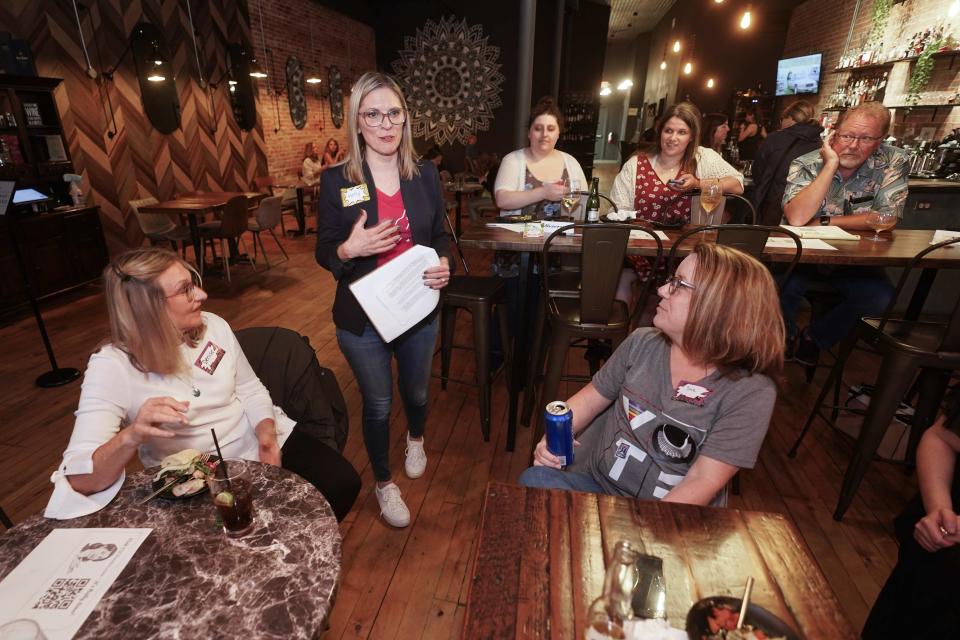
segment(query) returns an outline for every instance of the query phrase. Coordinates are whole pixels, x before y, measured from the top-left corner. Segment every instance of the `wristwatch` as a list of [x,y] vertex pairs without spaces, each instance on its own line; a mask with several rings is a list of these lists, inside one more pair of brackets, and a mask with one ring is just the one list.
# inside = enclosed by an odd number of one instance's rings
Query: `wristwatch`
[[831,216],[826,214],[823,214],[819,216],[819,222],[821,226],[829,226],[830,224],[830,220]]

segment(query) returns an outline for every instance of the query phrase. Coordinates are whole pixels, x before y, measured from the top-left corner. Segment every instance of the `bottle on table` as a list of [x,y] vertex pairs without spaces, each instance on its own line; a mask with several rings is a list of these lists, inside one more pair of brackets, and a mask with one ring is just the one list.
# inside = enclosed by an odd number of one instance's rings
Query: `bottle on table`
[[603,640],[612,639],[621,640],[627,637],[625,627],[627,621],[633,618],[632,597],[639,578],[636,563],[639,553],[629,542],[621,540],[617,542],[611,561],[606,570],[603,594],[591,604],[587,617],[587,626],[584,636],[586,640]]
[[600,203],[599,194],[599,178],[593,177],[590,192],[586,202],[586,222],[599,222],[599,216]]

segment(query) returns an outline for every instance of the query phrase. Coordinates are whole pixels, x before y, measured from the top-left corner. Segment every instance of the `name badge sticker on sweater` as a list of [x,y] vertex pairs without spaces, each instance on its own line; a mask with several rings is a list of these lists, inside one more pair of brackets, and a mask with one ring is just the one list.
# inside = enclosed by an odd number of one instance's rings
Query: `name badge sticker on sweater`
[[672,399],[696,406],[702,407],[706,398],[712,394],[713,390],[685,381],[680,381],[678,386]]
[[369,190],[366,184],[362,184],[352,187],[339,189],[341,193],[342,207],[348,207],[353,206],[370,200]]
[[202,350],[199,356],[194,365],[212,376],[225,354],[225,350],[211,341],[208,341]]

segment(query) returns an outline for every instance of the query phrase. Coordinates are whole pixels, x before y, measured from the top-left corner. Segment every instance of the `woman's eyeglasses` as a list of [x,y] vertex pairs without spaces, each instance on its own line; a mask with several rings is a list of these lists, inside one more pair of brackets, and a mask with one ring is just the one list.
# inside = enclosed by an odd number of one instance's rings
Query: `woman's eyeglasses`
[[382,126],[384,119],[387,118],[394,125],[401,125],[405,123],[406,116],[403,110],[398,108],[394,108],[384,113],[375,109],[371,109],[362,113],[363,120],[368,127],[377,127]]
[[693,284],[682,279],[678,276],[674,275],[667,279],[664,283],[668,288],[668,292],[670,295],[674,295],[678,289],[683,288],[691,290],[696,290],[697,287]]
[[198,275],[192,273],[191,278],[192,278],[191,282],[184,285],[175,293],[164,297],[167,299],[183,295],[186,296],[188,302],[192,302],[195,301],[197,295],[197,291],[202,288],[202,283],[200,280]]

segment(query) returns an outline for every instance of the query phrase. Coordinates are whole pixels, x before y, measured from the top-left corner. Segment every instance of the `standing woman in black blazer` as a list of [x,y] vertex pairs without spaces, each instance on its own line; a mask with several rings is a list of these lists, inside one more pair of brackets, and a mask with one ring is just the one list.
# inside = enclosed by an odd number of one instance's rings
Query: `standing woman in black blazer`
[[316,257],[319,264],[330,271],[338,282],[333,309],[338,343],[359,384],[363,402],[363,437],[377,483],[376,494],[383,518],[392,526],[407,527],[410,515],[389,468],[389,422],[393,387],[391,359],[397,359],[398,383],[407,418],[405,473],[409,478],[421,477],[427,464],[423,441],[431,363],[437,332],[437,310],[391,343],[384,343],[349,288],[350,284],[416,244],[433,247],[440,256],[440,264],[423,272],[423,285],[437,290],[448,284],[452,260],[442,222],[444,207],[437,169],[431,162],[419,162],[415,155],[406,102],[399,86],[391,77],[370,71],[355,81],[350,98],[348,156],[344,164],[327,169],[321,182]]

